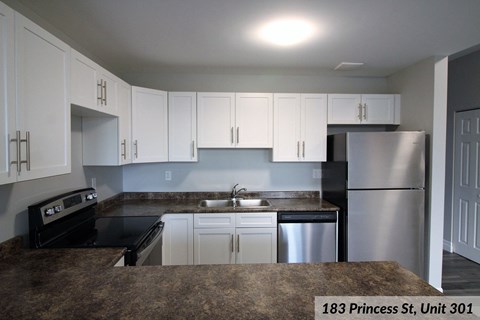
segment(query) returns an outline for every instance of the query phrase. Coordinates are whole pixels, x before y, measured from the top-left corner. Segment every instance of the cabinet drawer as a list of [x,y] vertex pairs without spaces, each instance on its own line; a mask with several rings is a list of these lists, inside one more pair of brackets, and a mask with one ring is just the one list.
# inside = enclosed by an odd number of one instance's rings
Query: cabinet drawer
[[221,213],[217,214],[194,214],[194,228],[216,228],[235,227],[235,213]]
[[251,227],[264,227],[262,228],[272,227],[277,228],[277,212],[250,212],[248,213],[240,213],[236,214],[236,228]]

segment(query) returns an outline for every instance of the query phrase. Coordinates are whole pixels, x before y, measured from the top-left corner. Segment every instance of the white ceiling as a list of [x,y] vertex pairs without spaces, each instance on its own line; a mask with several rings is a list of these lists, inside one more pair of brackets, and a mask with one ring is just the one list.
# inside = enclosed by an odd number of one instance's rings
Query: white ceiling
[[[71,38],[83,48],[121,72],[140,71],[159,71],[167,69],[227,70],[286,69],[293,71],[324,72],[332,69],[342,61],[365,63],[365,67],[354,75],[384,76],[433,55],[451,55],[480,44],[480,0],[257,0],[40,0],[18,0]],[[268,19],[280,16],[292,16],[309,18],[324,31],[310,43],[294,48],[276,48],[254,41],[250,35],[253,28]]]

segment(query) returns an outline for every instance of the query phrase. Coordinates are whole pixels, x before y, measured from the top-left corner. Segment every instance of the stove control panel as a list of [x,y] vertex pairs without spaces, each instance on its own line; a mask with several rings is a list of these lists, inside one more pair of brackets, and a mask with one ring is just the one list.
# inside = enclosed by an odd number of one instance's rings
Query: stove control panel
[[64,194],[30,207],[29,209],[32,213],[37,212],[40,214],[44,225],[76,212],[88,206],[96,205],[97,201],[97,194],[94,188],[88,188]]

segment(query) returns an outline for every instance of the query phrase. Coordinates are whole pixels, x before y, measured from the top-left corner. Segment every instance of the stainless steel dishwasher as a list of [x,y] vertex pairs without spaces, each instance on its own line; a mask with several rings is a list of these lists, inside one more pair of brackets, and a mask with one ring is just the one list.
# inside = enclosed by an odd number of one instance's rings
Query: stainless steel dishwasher
[[277,261],[280,263],[335,262],[338,261],[338,212],[334,211],[326,212],[278,212],[277,220],[278,222],[278,245],[277,250],[278,254]]

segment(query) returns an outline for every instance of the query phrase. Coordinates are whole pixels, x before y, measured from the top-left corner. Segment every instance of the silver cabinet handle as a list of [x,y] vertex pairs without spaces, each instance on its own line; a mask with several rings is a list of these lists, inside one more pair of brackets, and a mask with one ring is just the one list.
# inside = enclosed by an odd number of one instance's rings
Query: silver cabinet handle
[[232,233],[231,240],[231,251],[233,254],[234,250],[234,236]]
[[235,128],[231,127],[231,144],[234,144],[234,129]]
[[134,144],[135,148],[135,150],[134,154],[135,158],[138,158],[138,140],[135,140]]
[[237,136],[236,139],[237,137],[236,141],[237,139],[237,144],[239,144],[239,127],[237,127]]
[[297,141],[297,158],[300,158],[300,141]]
[[305,160],[305,141],[303,141],[302,146],[303,148],[302,155]]
[[26,140],[25,138],[26,146],[26,161],[27,171],[30,171],[31,169],[31,162],[30,153],[31,155],[30,149],[31,151],[30,144],[30,132],[28,131],[26,131]]
[[361,122],[362,120],[362,106],[361,102],[358,106],[358,118]]
[[105,106],[107,106],[107,83],[104,79],[103,81],[102,79],[103,83],[102,87],[104,91],[103,100]]
[[102,94],[103,96],[103,90],[102,83],[103,85],[103,80],[100,80],[100,82],[97,82],[97,104],[99,101],[100,105],[103,105],[103,99]]
[[126,160],[126,139],[123,139],[123,141],[121,143],[122,152],[121,157]]
[[240,235],[237,235],[237,252],[240,252]]
[[195,157],[195,140],[192,140],[192,159],[196,158]]
[[21,171],[21,163],[20,165],[21,157],[21,146],[20,148],[21,133],[20,131],[16,131],[16,138],[12,139],[10,139],[10,142],[15,142],[16,146],[16,160],[10,162],[10,165],[14,165],[15,164],[17,168],[17,172],[20,173]]
[[363,108],[363,119],[366,120],[367,120],[367,107],[366,103],[364,103]]

